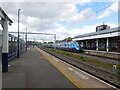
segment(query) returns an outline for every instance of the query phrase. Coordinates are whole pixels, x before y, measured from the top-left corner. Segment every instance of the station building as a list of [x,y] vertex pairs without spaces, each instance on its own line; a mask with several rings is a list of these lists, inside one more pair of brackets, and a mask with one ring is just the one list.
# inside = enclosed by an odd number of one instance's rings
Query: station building
[[114,54],[117,54],[117,56],[120,52],[120,27],[118,27],[110,29],[110,26],[105,25],[101,25],[96,27],[96,32],[89,33],[81,35],[79,35],[73,38],[73,41],[77,41],[82,48],[83,48],[86,53],[92,53],[93,55],[93,51],[95,52],[99,52],[99,55],[101,51],[103,55],[104,54],[110,53]]
[[[0,34],[0,39],[1,37],[0,42],[0,48],[1,50],[0,51],[2,55],[2,72],[8,72],[8,25],[12,25],[13,22],[4,11],[0,6],[0,25],[2,28],[3,29],[1,33],[3,35],[1,36]],[[1,58],[1,54],[0,56]]]

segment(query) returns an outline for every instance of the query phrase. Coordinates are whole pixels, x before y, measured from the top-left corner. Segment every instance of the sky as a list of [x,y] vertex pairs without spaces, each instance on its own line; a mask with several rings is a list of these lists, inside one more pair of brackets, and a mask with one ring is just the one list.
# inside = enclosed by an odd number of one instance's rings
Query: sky
[[[9,28],[9,32],[17,32],[18,28],[17,25],[17,18],[18,13],[17,13],[19,8],[23,10],[20,11],[20,32],[25,32],[27,27],[27,31],[29,32],[33,32],[46,33],[56,34],[57,38],[57,40],[61,40],[67,37],[74,37],[78,35],[84,34],[86,33],[95,32],[95,28],[103,23],[108,25],[112,28],[117,27],[118,25],[118,13],[119,7],[118,9],[118,4],[115,0],[111,1],[111,0],[104,1],[96,0],[97,1],[89,0],[73,0],[75,1],[70,0],[66,0],[66,2],[63,1],[47,0],[42,1],[38,0],[33,0],[35,1],[30,0],[25,2],[21,1],[14,2],[14,0],[6,0],[8,1],[3,1],[0,4],[2,8],[14,22],[11,27],[10,25]],[[28,35],[28,38],[31,40],[35,40],[33,39],[39,40],[50,41],[54,41],[54,37],[53,36],[39,35]],[[21,38],[24,38],[23,34],[22,36],[21,34]]]

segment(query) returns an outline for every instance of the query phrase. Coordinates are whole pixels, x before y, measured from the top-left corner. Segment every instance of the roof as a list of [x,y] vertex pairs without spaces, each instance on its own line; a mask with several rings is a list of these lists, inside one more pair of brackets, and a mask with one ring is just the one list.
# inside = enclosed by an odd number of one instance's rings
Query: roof
[[10,23],[14,23],[13,22],[3,10],[0,6],[0,17],[4,18],[2,19],[7,19],[8,20],[10,25],[12,24]]
[[[104,35],[110,34],[109,37],[110,37],[111,33],[117,33],[116,35],[118,36],[118,32],[120,32],[120,27],[115,27],[117,28],[108,29],[96,32],[84,34],[83,35],[79,35],[73,38],[74,39],[76,39],[88,37],[94,37],[92,36],[96,37],[94,36],[98,36],[102,35],[102,38],[103,37],[107,37],[105,36],[103,36]],[[93,38],[91,38],[91,39],[92,39]]]

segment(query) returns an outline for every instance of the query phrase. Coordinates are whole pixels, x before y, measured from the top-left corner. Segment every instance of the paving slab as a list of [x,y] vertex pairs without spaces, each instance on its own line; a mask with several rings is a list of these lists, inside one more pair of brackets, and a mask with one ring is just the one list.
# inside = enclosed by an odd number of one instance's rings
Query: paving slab
[[[53,56],[50,54],[38,48],[37,48],[42,54],[46,59],[47,57],[47,61],[48,60],[64,75],[79,88],[86,89],[86,88],[92,90],[90,89],[94,90],[98,89],[107,90],[105,89],[113,90],[117,90],[119,89],[113,86],[108,83],[105,82],[100,79],[93,76],[88,73],[84,72],[84,71],[77,68],[72,65],[69,64],[59,59],[54,56]],[[69,60],[68,58],[67,60]]]
[[16,58],[13,60],[9,62],[10,66],[9,68],[9,72],[7,73],[3,73],[2,76],[2,87],[5,88],[78,88],[69,80],[59,71],[40,53],[36,48],[30,48],[29,50],[25,52],[20,55],[20,58]]

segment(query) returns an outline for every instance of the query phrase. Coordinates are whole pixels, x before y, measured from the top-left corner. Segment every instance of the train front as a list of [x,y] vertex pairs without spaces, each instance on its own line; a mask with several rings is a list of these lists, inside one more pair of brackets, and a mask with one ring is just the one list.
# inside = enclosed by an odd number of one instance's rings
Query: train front
[[72,42],[72,49],[76,52],[81,52],[82,50],[80,46],[77,42],[73,41]]

